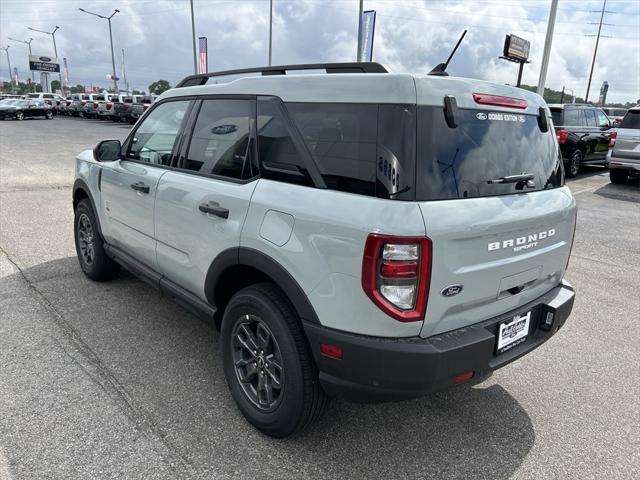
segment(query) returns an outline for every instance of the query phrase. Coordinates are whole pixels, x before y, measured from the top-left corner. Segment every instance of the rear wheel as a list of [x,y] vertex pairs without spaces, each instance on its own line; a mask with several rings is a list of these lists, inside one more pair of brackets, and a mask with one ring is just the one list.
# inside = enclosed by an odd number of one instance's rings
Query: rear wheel
[[51,111],[46,111],[45,115],[46,119],[51,120],[52,120],[54,115],[53,114]]
[[16,114],[16,119],[20,121],[24,120],[25,117],[23,112],[19,111]]
[[236,404],[247,420],[263,433],[275,437],[286,437],[304,428],[318,417],[326,407],[328,400],[318,381],[318,374],[298,319],[289,301],[277,287],[268,283],[249,286],[235,294],[226,308],[222,322],[221,337],[223,361],[226,380]]
[[624,170],[618,169],[612,169],[609,171],[610,181],[611,183],[616,184],[625,184],[628,178],[628,172]]
[[88,199],[83,199],[78,204],[75,211],[74,231],[76,251],[80,265],[85,275],[93,280],[102,281],[110,279],[116,276],[119,270],[119,265],[108,257],[104,248],[104,243],[99,232],[97,221],[90,202]]
[[568,166],[566,173],[566,177],[572,178],[578,175],[582,162],[583,156],[581,150],[575,150],[569,159]]

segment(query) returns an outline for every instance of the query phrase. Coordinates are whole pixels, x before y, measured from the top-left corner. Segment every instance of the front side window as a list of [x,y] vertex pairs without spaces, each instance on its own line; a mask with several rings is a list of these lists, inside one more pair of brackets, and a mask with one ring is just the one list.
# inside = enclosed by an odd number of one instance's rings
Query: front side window
[[594,110],[586,109],[583,112],[585,116],[586,120],[586,126],[591,127],[597,127],[598,125],[595,112]]
[[597,122],[599,127],[606,127],[610,125],[609,119],[608,118],[605,113],[599,110],[597,112],[596,110],[597,118]]
[[223,176],[236,179],[248,179],[256,176],[258,171],[253,160],[254,101],[241,99],[216,99],[203,101],[196,121],[185,161],[182,168],[206,174]]
[[155,164],[170,165],[172,150],[190,102],[183,99],[183,101],[170,101],[159,105],[145,118],[134,133],[127,151],[127,158]]

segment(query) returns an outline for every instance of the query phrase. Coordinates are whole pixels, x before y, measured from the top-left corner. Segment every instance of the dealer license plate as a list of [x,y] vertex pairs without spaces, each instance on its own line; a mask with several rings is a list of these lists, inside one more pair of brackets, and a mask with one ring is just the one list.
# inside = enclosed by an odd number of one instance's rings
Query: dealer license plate
[[514,316],[511,320],[506,321],[499,324],[498,331],[496,354],[501,354],[517,346],[526,341],[529,331],[531,316],[531,311],[527,312],[527,313]]

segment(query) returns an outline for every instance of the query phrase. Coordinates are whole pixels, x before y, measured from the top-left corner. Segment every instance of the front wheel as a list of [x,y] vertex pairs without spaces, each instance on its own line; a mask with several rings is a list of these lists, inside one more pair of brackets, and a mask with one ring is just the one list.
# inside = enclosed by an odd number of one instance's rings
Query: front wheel
[[275,437],[286,437],[300,431],[317,418],[326,407],[328,400],[318,381],[318,374],[310,352],[299,320],[286,296],[272,284],[264,283],[248,287],[236,293],[229,302],[222,321],[221,336],[223,363],[226,380],[237,406],[248,421],[263,433]]
[[570,178],[577,176],[580,170],[582,162],[582,158],[583,158],[581,150],[575,150],[569,159],[568,166],[566,173],[566,176]]
[[616,184],[625,184],[628,178],[628,174],[627,171],[619,169],[612,169],[609,171],[610,181],[611,183]]
[[53,114],[51,111],[47,111],[45,114],[46,119],[51,120],[52,120],[54,115]]
[[16,119],[20,121],[24,120],[25,117],[23,112],[20,111],[16,113]]
[[83,199],[78,204],[75,210],[74,229],[75,244],[77,255],[81,268],[86,276],[93,280],[102,281],[110,279],[116,276],[119,270],[119,265],[107,256],[104,246],[104,242],[100,234],[94,211],[88,199]]

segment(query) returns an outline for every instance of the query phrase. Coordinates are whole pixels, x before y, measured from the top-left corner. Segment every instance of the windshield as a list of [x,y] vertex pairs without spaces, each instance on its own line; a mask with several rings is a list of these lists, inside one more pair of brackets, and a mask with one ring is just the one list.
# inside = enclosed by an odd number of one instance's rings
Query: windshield
[[[417,196],[419,200],[438,200],[483,197],[534,191],[558,187],[564,184],[564,176],[553,131],[543,132],[539,128],[536,116],[513,113],[472,110],[458,110],[458,128],[450,128],[446,123],[441,107],[420,107],[418,111],[417,174]],[[523,184],[495,182],[503,177],[531,173],[534,178],[529,186],[519,191],[516,187]]]

